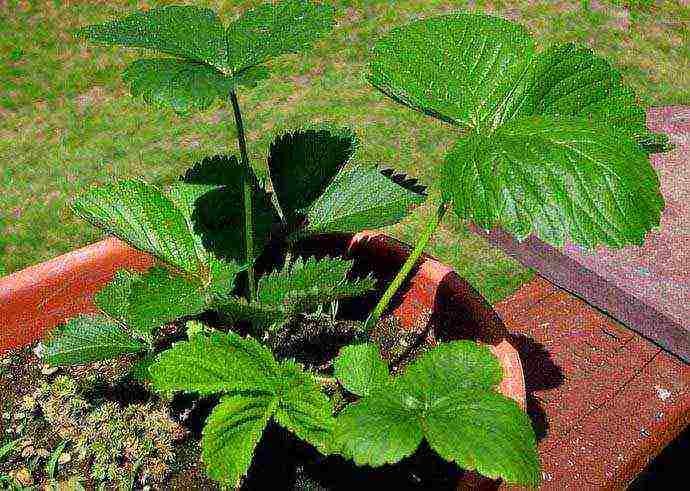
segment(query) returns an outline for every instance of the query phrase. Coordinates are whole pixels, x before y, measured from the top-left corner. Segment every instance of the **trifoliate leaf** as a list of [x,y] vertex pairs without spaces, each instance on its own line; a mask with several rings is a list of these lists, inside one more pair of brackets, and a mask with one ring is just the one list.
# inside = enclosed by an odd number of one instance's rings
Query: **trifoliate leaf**
[[54,366],[63,365],[77,365],[112,358],[123,354],[140,352],[146,349],[146,344],[134,338],[124,331],[120,325],[104,316],[96,315],[83,315],[70,320],[61,328],[52,333],[49,339],[45,341],[45,352],[43,359],[49,364]]
[[225,73],[230,73],[227,45],[224,33],[224,29],[215,12],[209,9],[192,6],[167,6],[134,13],[122,19],[85,27],[76,32],[77,36],[102,44],[146,48],[208,64]]
[[76,213],[90,222],[141,250],[148,252],[168,263],[188,273],[202,275],[204,258],[196,247],[194,237],[181,210],[155,186],[136,180],[124,180],[116,183],[95,187],[75,200],[72,207]]
[[352,345],[342,348],[334,362],[334,373],[339,382],[349,391],[359,396],[369,396],[371,392],[388,384],[390,380],[388,367],[381,357],[378,346],[372,343],[367,343],[356,345]]
[[156,328],[182,317],[199,314],[206,309],[210,301],[209,294],[200,282],[181,275],[176,275],[164,268],[154,266],[144,274],[129,272],[118,272],[114,281],[109,284],[95,296],[96,305],[106,313],[124,322],[137,334],[149,339]]
[[303,0],[285,0],[276,4],[266,3],[246,12],[242,17],[230,24],[227,30],[227,41],[228,57],[234,73],[282,54],[301,51],[309,46],[318,38],[332,29],[334,22],[334,7]]
[[444,458],[457,462],[464,468],[478,471],[491,477],[500,477],[510,482],[532,485],[539,482],[540,476],[536,439],[528,417],[519,408],[516,403],[494,391],[501,378],[501,366],[488,348],[469,341],[457,341],[441,345],[427,352],[407,367],[403,373],[386,385],[375,390],[357,402],[346,407],[337,417],[333,435],[336,452],[354,460],[356,464],[377,466],[398,461],[414,452],[423,438]]
[[484,391],[464,391],[439,400],[429,408],[424,417],[425,436],[431,448],[446,460],[456,462],[461,468],[475,470],[485,476],[493,478],[501,478],[510,483],[518,483],[538,488],[541,478],[541,472],[536,441],[530,420],[526,413],[520,409],[516,402],[497,393]]
[[303,371],[301,367],[289,359],[281,364],[282,375],[281,380],[281,385],[278,390],[279,400],[274,417],[279,424],[319,450],[328,453],[334,421],[332,414],[333,409],[329,399],[322,391],[318,383],[314,380],[313,376]]
[[268,78],[268,70],[262,67],[251,67],[233,75],[224,75],[213,67],[199,62],[167,58],[143,59],[134,62],[123,72],[123,78],[130,86],[132,97],[142,96],[146,103],[163,108],[170,108],[180,114],[188,114],[192,109],[201,110],[207,109],[216,99],[224,99],[239,86],[253,87],[260,81]]
[[198,335],[187,341],[177,343],[170,349],[160,354],[149,370],[155,388],[161,392],[176,391],[196,392],[202,395],[242,391],[254,391],[274,393],[279,372],[278,366],[270,351],[252,338],[244,338],[234,333],[214,334],[208,336]]
[[332,233],[355,233],[367,229],[375,229],[394,224],[404,218],[412,208],[424,202],[426,195],[412,187],[406,187],[400,184],[406,182],[405,178],[379,169],[372,166],[354,165],[342,170],[308,210],[306,222],[292,237],[293,239],[313,235]]
[[348,406],[337,416],[333,436],[333,450],[360,465],[378,466],[395,463],[414,453],[422,441],[424,435],[419,419],[420,408],[414,406],[408,407],[404,402],[404,395],[385,387],[375,391],[368,397]]
[[239,486],[240,481],[246,474],[252,461],[254,451],[273,412],[276,402],[275,398],[270,395],[233,395],[223,397],[220,402],[214,409],[206,421],[202,438],[202,459],[207,467],[209,477],[226,484],[234,489]]
[[466,127],[477,127],[510,92],[511,87],[524,71],[523,60],[533,53],[533,42],[525,29],[500,18],[481,14],[459,13],[416,21],[391,31],[375,44],[370,69],[369,80],[377,88],[395,100],[412,108],[451,123]]
[[347,129],[334,130],[326,129],[302,129],[278,136],[271,145],[268,158],[268,167],[275,192],[282,211],[288,224],[295,224],[306,211],[309,206],[321,195],[327,186],[351,157],[355,150],[356,140],[354,133]]
[[489,137],[473,133],[459,141],[446,156],[444,190],[446,198],[452,200],[457,215],[487,229],[498,225],[521,240],[533,233],[544,241],[560,248],[568,239],[589,249],[601,244],[613,247],[643,243],[647,231],[659,224],[664,202],[659,189],[659,180],[644,151],[631,139],[625,138],[609,127],[571,118],[534,117],[508,122]]

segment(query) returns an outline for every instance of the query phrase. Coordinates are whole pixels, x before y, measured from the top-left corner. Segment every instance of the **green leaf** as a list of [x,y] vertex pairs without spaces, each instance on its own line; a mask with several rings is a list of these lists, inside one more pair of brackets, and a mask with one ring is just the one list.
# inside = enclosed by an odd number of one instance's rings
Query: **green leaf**
[[124,71],[123,78],[129,85],[133,97],[142,96],[145,102],[157,107],[170,108],[180,114],[187,114],[194,110],[205,110],[217,99],[224,99],[239,86],[254,87],[260,81],[268,78],[268,70],[262,67],[252,67],[231,76],[226,76],[214,68],[202,63],[171,58],[161,58],[157,59],[143,59],[135,61]]
[[334,421],[332,414],[333,409],[329,399],[321,390],[319,385],[311,374],[303,371],[302,367],[291,360],[281,363],[282,376],[281,384],[277,391],[279,398],[274,417],[280,425],[296,434],[300,438],[309,443],[322,452],[328,453]]
[[502,376],[500,365],[488,348],[469,341],[457,341],[441,345],[427,352],[406,368],[403,374],[343,410],[336,419],[333,448],[339,453],[354,460],[356,464],[377,466],[396,462],[415,451],[423,438],[444,458],[456,462],[465,468],[520,484],[537,485],[540,479],[539,463],[535,437],[529,419],[515,403],[494,391]]
[[211,158],[206,158],[187,171],[181,182],[170,186],[165,190],[183,211],[189,226],[194,232],[198,248],[212,252],[214,256],[232,263],[245,264],[244,215],[242,179],[246,178],[252,180],[255,190],[253,194],[254,254],[258,258],[269,239],[272,226],[278,219],[268,193],[263,190],[252,169],[244,168],[234,156],[217,155]]
[[557,44],[539,54],[535,53],[533,40],[522,27],[502,19],[482,14],[460,13],[421,20],[393,30],[379,41],[374,48],[369,77],[371,83],[394,100],[447,122],[488,134],[511,120],[537,115],[567,117],[578,116],[610,125],[622,134],[633,138],[649,152],[669,149],[666,136],[649,132],[646,128],[646,112],[631,89],[623,84],[619,73],[589,49],[571,44]]
[[146,48],[208,64],[225,73],[230,73],[227,46],[223,27],[213,10],[192,6],[167,6],[134,13],[122,19],[85,27],[76,32],[77,36],[102,44]]
[[350,129],[301,129],[294,132],[287,132],[277,137],[270,147],[268,162],[271,180],[281,208],[286,220],[290,224],[295,224],[306,211],[309,206],[322,194],[326,187],[353,155],[356,145],[356,138]]
[[223,397],[220,402],[214,409],[206,421],[202,438],[202,458],[208,469],[208,475],[213,479],[225,483],[234,489],[239,486],[240,481],[246,474],[250,466],[254,451],[274,410],[275,404],[275,398],[270,395],[234,395]]
[[205,258],[202,251],[197,248],[194,236],[188,226],[186,218],[174,202],[155,186],[136,180],[124,180],[119,182],[95,187],[75,200],[72,207],[77,214],[99,227],[125,241],[138,249],[148,252],[185,272],[198,275],[202,273]]
[[375,229],[394,224],[404,218],[412,208],[424,202],[426,196],[421,188],[416,185],[416,180],[408,180],[404,175],[393,175],[392,171],[382,170],[372,166],[354,165],[342,170],[308,210],[306,223],[291,237],[295,239],[312,235],[332,233],[355,233],[367,229]]
[[369,82],[395,100],[421,112],[460,126],[475,127],[494,112],[495,108],[505,97],[509,97],[512,86],[524,73],[523,60],[531,56],[534,50],[532,39],[524,28],[500,18],[482,14],[459,13],[416,21],[391,31],[375,45],[370,65]]
[[542,240],[561,248],[567,239],[591,249],[600,244],[616,247],[632,244],[641,245],[648,230],[659,225],[664,202],[659,189],[659,180],[645,153],[633,140],[625,138],[609,127],[571,118],[533,117],[507,123],[498,129],[490,138],[473,133],[459,141],[446,157],[444,189],[445,199],[452,199],[456,214],[486,229],[498,225],[521,240],[533,233]]
[[136,333],[149,339],[156,328],[182,317],[198,314],[206,310],[210,300],[204,286],[198,282],[180,275],[175,275],[165,268],[155,266],[143,274],[126,271],[118,271],[114,280],[95,296],[95,303],[104,312],[124,322]]
[[282,54],[301,51],[308,47],[318,38],[332,29],[334,22],[334,7],[302,0],[286,0],[275,4],[267,3],[248,11],[241,17],[230,25],[227,30],[227,40],[228,58],[234,73]]
[[279,371],[278,366],[269,350],[251,338],[244,338],[231,332],[226,334],[213,334],[209,336],[198,335],[187,341],[177,343],[170,349],[160,354],[149,370],[155,388],[161,392],[174,391],[196,392],[202,395],[221,392],[250,391],[273,392]]
[[408,407],[404,404],[403,397],[400,393],[392,391],[389,386],[375,391],[368,397],[348,406],[338,415],[333,433],[334,451],[352,460],[358,465],[378,466],[395,463],[415,452],[424,437],[419,418],[419,412],[416,407]]
[[54,366],[83,364],[115,357],[124,354],[140,352],[146,350],[146,345],[128,334],[115,322],[105,317],[97,315],[83,315],[72,319],[55,332],[51,336],[45,343],[45,354],[43,358],[47,363]]
[[530,419],[520,408],[516,402],[499,394],[485,391],[466,391],[440,400],[427,411],[425,417],[425,436],[431,448],[446,460],[456,462],[461,468],[475,470],[485,476],[493,478],[501,478],[510,483],[517,483],[537,488],[541,480],[541,473],[537,445]]
[[569,43],[554,45],[532,59],[524,82],[525,89],[512,112],[505,120],[537,115],[566,116],[578,116],[593,120],[599,120],[615,128],[617,132],[632,137],[646,149],[652,151],[668,150],[667,136],[654,134],[646,129],[646,110],[640,103],[633,90],[623,84],[621,74],[604,59],[594,54],[591,49]]
[[310,256],[306,261],[299,257],[293,263],[285,265],[281,271],[275,271],[261,277],[258,283],[258,301],[262,304],[270,306],[278,306],[293,312],[300,311],[352,295],[362,294],[372,289],[374,284],[373,279],[369,278],[357,281],[348,281],[346,276],[351,267],[353,262],[339,258],[332,258],[326,257],[318,260]]
[[272,305],[266,305],[256,302],[248,304],[246,299],[232,296],[228,298],[220,300],[213,305],[214,309],[224,314],[230,323],[235,323],[243,321],[250,322],[257,334],[267,329],[274,329],[283,325],[290,319],[290,312],[283,308]]
[[366,343],[357,345],[352,345],[342,348],[334,362],[335,378],[349,391],[359,396],[368,396],[375,390],[388,384],[390,379],[388,367],[381,357],[378,346],[372,343]]

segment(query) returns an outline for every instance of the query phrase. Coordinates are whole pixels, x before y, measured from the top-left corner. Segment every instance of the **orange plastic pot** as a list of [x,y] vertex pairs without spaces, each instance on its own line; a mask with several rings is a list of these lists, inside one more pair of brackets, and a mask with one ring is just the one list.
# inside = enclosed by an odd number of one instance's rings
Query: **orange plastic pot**
[[[136,250],[113,237],[101,241],[15,273],[0,279],[0,353],[29,344],[60,323],[78,314],[94,312],[93,295],[109,281],[118,269],[126,268],[144,271],[156,262],[151,256]],[[443,319],[438,325],[446,326],[444,332],[436,333],[447,339],[474,339],[487,344],[503,365],[504,377],[499,389],[501,393],[514,400],[524,409],[526,405],[526,397],[524,377],[518,352],[507,340],[505,325],[490,305],[468,282],[457,275],[452,269],[430,257],[423,256],[399,295],[392,303],[391,310],[406,329],[419,324],[420,318]],[[382,279],[390,278],[403,263],[409,251],[408,246],[383,234],[365,232],[352,236],[327,236],[306,243],[305,250],[319,254],[342,255],[355,259],[357,269],[373,271],[376,276]],[[475,473],[466,473],[466,480],[459,484],[460,489],[491,486],[491,482],[480,478]]]

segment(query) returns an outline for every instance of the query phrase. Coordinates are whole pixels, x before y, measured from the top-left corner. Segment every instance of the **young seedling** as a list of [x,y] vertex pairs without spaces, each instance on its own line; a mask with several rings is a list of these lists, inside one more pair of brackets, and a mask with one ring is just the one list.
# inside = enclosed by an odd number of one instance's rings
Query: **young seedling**
[[[351,233],[397,223],[426,198],[425,190],[403,175],[357,162],[356,139],[350,130],[325,126],[307,127],[276,136],[268,154],[269,183],[258,179],[251,166],[236,92],[240,86],[252,86],[268,76],[264,60],[304,48],[333,26],[333,8],[306,1],[291,0],[257,7],[225,27],[212,10],[193,7],[162,7],[79,31],[80,36],[101,43],[154,49],[174,57],[137,60],[124,72],[133,94],[152,104],[184,113],[210,107],[215,99],[228,99],[233,106],[240,158],[222,155],[204,159],[186,172],[180,181],[164,188],[135,179],[93,188],[73,202],[74,211],[95,225],[159,259],[161,263],[144,273],[123,270],[94,298],[100,312],[71,319],[46,342],[44,358],[53,365],[80,364],[126,354],[140,354],[136,375],[164,394],[179,391],[221,396],[203,430],[202,457],[212,478],[232,487],[241,484],[265,428],[272,420],[324,453],[345,456],[359,465],[388,465],[412,454],[424,439],[441,457],[489,476],[536,487],[540,480],[539,460],[530,420],[515,402],[497,393],[502,368],[487,348],[469,341],[440,344],[392,375],[374,343],[347,345],[333,361],[334,374],[279,356],[286,334],[295,333],[309,319],[322,318],[328,329],[337,329],[336,308],[339,299],[366,294],[376,286],[372,277],[350,278],[351,260],[294,256],[299,241],[322,234]],[[645,150],[664,142],[644,129],[644,111],[611,67],[586,49],[560,44],[538,54],[524,29],[492,16],[459,14],[416,22],[392,32],[377,44],[370,67],[370,81],[393,99],[459,127],[465,134],[446,156],[439,207],[405,264],[370,315],[365,327],[371,330],[418,259],[449,207],[485,228],[498,224],[521,239],[531,233],[560,246],[568,235],[584,245],[641,243],[647,230],[658,223],[663,201]],[[157,348],[160,328],[177,320],[186,339],[159,353]],[[321,386],[335,384],[358,399],[337,413]],[[257,279],[254,271],[256,258],[280,250],[287,259]],[[211,309],[228,321],[221,331],[202,325],[193,318]],[[235,280],[247,271],[245,296]],[[251,336],[244,337],[232,330],[247,324]]]

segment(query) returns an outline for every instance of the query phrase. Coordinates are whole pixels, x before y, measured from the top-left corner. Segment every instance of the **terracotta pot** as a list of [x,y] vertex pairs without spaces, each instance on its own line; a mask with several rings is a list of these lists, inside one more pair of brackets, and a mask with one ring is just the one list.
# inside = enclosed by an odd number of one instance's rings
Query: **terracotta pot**
[[[155,263],[151,256],[131,248],[117,239],[108,238],[102,241],[12,274],[0,280],[0,317],[3,321],[0,333],[0,353],[29,344],[60,323],[80,313],[89,313],[95,310],[92,300],[94,293],[110,280],[118,269],[126,268],[144,271]],[[519,353],[506,339],[506,330],[500,318],[484,298],[467,282],[449,268],[430,257],[424,256],[403,288],[403,292],[392,304],[392,311],[405,327],[410,328],[426,315],[445,321],[438,325],[453,326],[437,334],[447,339],[475,339],[487,344],[500,361],[504,370],[504,377],[500,387],[501,393],[513,399],[524,409],[526,405],[525,383]],[[403,263],[409,251],[407,246],[385,235],[365,231],[354,236],[330,236],[317,239],[305,244],[305,250],[329,255],[344,254],[355,259],[355,268],[372,271],[380,278],[391,277]],[[459,487],[486,487],[490,482],[471,472]]]

